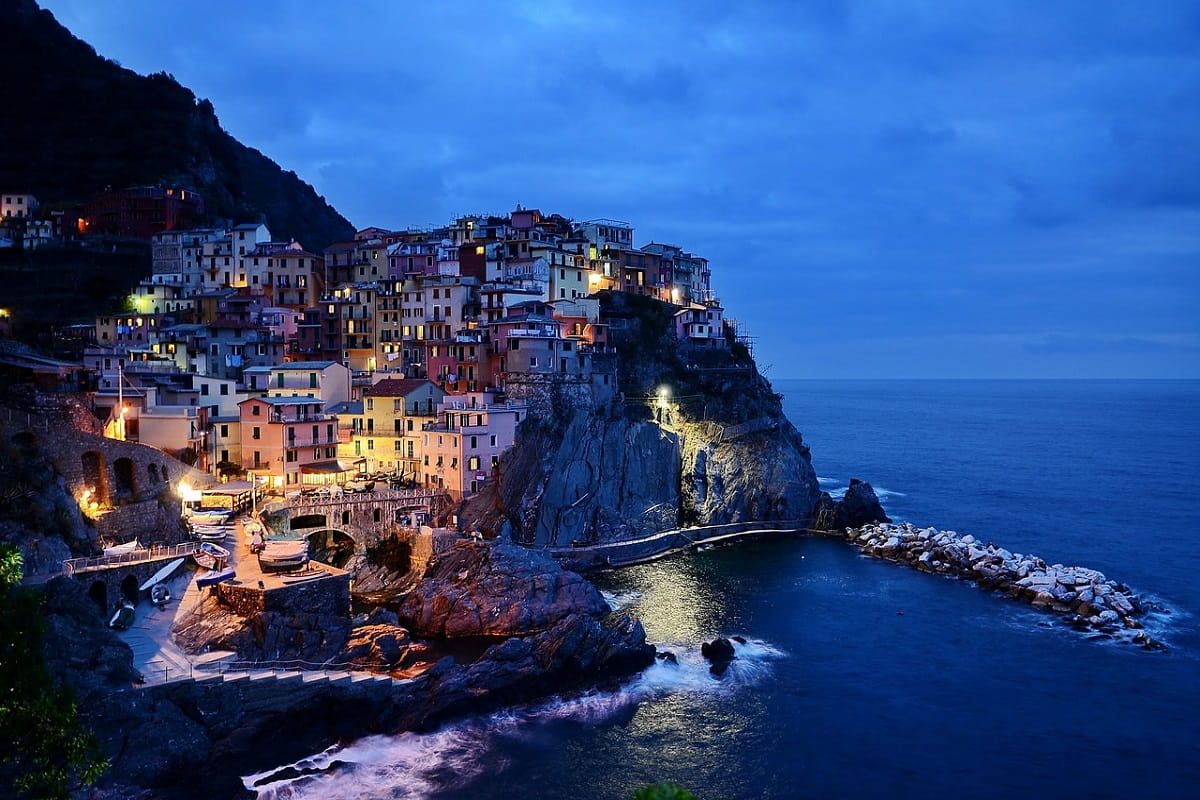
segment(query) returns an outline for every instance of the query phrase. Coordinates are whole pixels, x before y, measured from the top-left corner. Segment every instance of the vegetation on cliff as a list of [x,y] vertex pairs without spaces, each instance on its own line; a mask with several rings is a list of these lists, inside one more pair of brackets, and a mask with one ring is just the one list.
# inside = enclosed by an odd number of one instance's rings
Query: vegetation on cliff
[[6,796],[38,798],[66,798],[73,789],[92,784],[107,767],[94,737],[80,723],[73,695],[67,688],[57,685],[47,667],[43,650],[44,634],[43,596],[40,590],[18,586],[22,572],[20,553],[8,545],[0,543],[0,788]]
[[31,0],[12,0],[0,6],[0,50],[6,54],[4,108],[0,124],[0,187],[7,191],[33,192],[44,205],[82,202],[103,189],[165,183],[200,191],[210,215],[236,220],[265,220],[275,238],[294,238],[316,253],[333,241],[352,237],[353,227],[293,172],[285,171],[261,153],[240,143],[221,128],[211,102],[199,99],[165,72],[143,77],[97,54],[92,47],[74,36]]

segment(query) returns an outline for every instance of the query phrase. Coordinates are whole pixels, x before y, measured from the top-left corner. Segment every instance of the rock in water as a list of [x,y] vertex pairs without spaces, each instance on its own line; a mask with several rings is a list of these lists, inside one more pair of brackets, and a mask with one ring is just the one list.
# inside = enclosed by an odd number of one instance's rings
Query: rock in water
[[886,514],[875,492],[869,483],[851,477],[848,489],[841,503],[845,519],[844,525],[850,527],[856,527],[871,523],[890,523],[891,519]]
[[718,638],[710,642],[703,643],[701,647],[701,655],[711,662],[710,672],[718,675],[723,674],[730,662],[736,657],[733,645],[728,638]]
[[546,631],[571,614],[602,615],[610,610],[598,589],[578,574],[564,570],[547,554],[509,544],[463,541],[439,558],[401,605],[398,616],[415,635],[450,638],[473,636],[518,636]]

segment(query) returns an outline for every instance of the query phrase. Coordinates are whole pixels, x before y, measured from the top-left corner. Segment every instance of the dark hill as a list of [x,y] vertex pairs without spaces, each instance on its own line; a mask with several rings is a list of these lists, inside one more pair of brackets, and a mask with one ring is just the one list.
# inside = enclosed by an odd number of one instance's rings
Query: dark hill
[[193,93],[164,72],[143,77],[97,54],[91,46],[78,39],[31,0],[0,0],[0,49],[5,59],[5,78],[0,100],[0,191],[33,192],[43,204],[84,201],[104,188],[167,183],[200,191],[210,215],[240,221],[265,220],[275,239],[294,238],[317,253],[332,241],[352,238],[354,228],[307,184],[254,149],[241,144],[221,128],[210,101],[196,99]]

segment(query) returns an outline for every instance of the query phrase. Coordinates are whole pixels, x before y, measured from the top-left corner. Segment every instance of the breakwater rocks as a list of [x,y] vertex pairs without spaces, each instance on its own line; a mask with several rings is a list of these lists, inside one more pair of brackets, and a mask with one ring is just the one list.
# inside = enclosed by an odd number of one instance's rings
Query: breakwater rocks
[[1041,609],[1069,616],[1074,627],[1128,640],[1149,649],[1164,649],[1163,645],[1145,632],[1139,619],[1151,607],[1126,586],[1109,580],[1097,570],[1077,566],[1049,565],[1037,556],[1014,553],[990,543],[983,544],[971,536],[905,524],[870,524],[846,530],[846,537],[865,554],[912,566],[924,572],[940,574],[971,581],[983,588],[997,591]]

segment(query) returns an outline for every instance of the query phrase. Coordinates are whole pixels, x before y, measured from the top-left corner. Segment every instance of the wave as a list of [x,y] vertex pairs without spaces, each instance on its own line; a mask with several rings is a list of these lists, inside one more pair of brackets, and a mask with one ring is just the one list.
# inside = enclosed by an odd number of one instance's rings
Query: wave
[[640,592],[632,591],[620,591],[612,592],[605,590],[601,590],[601,594],[612,610],[617,611],[628,607],[639,601],[643,596]]
[[449,725],[433,732],[366,737],[346,746],[337,746],[287,765],[243,777],[243,784],[261,800],[351,800],[355,798],[384,796],[401,800],[414,800],[444,794],[448,796],[486,773],[502,772],[507,766],[498,743],[538,737],[540,727],[561,720],[601,726],[644,702],[682,693],[726,693],[761,681],[771,673],[773,661],[786,657],[785,652],[762,640],[733,641],[736,656],[722,676],[713,675],[696,645],[663,643],[658,651],[674,653],[677,664],[661,658],[615,691],[593,691],[570,697],[556,697],[536,705],[516,707]]
[[818,483],[824,485],[833,484],[837,484],[841,482],[840,479],[827,477],[817,476]]
[[[908,497],[906,493],[885,488],[872,486],[878,498],[882,499],[893,497]],[[837,500],[843,499],[849,487],[847,485],[832,489],[826,490],[832,499]],[[817,479],[824,483],[827,479]],[[828,481],[828,483],[833,483],[837,481]]]

